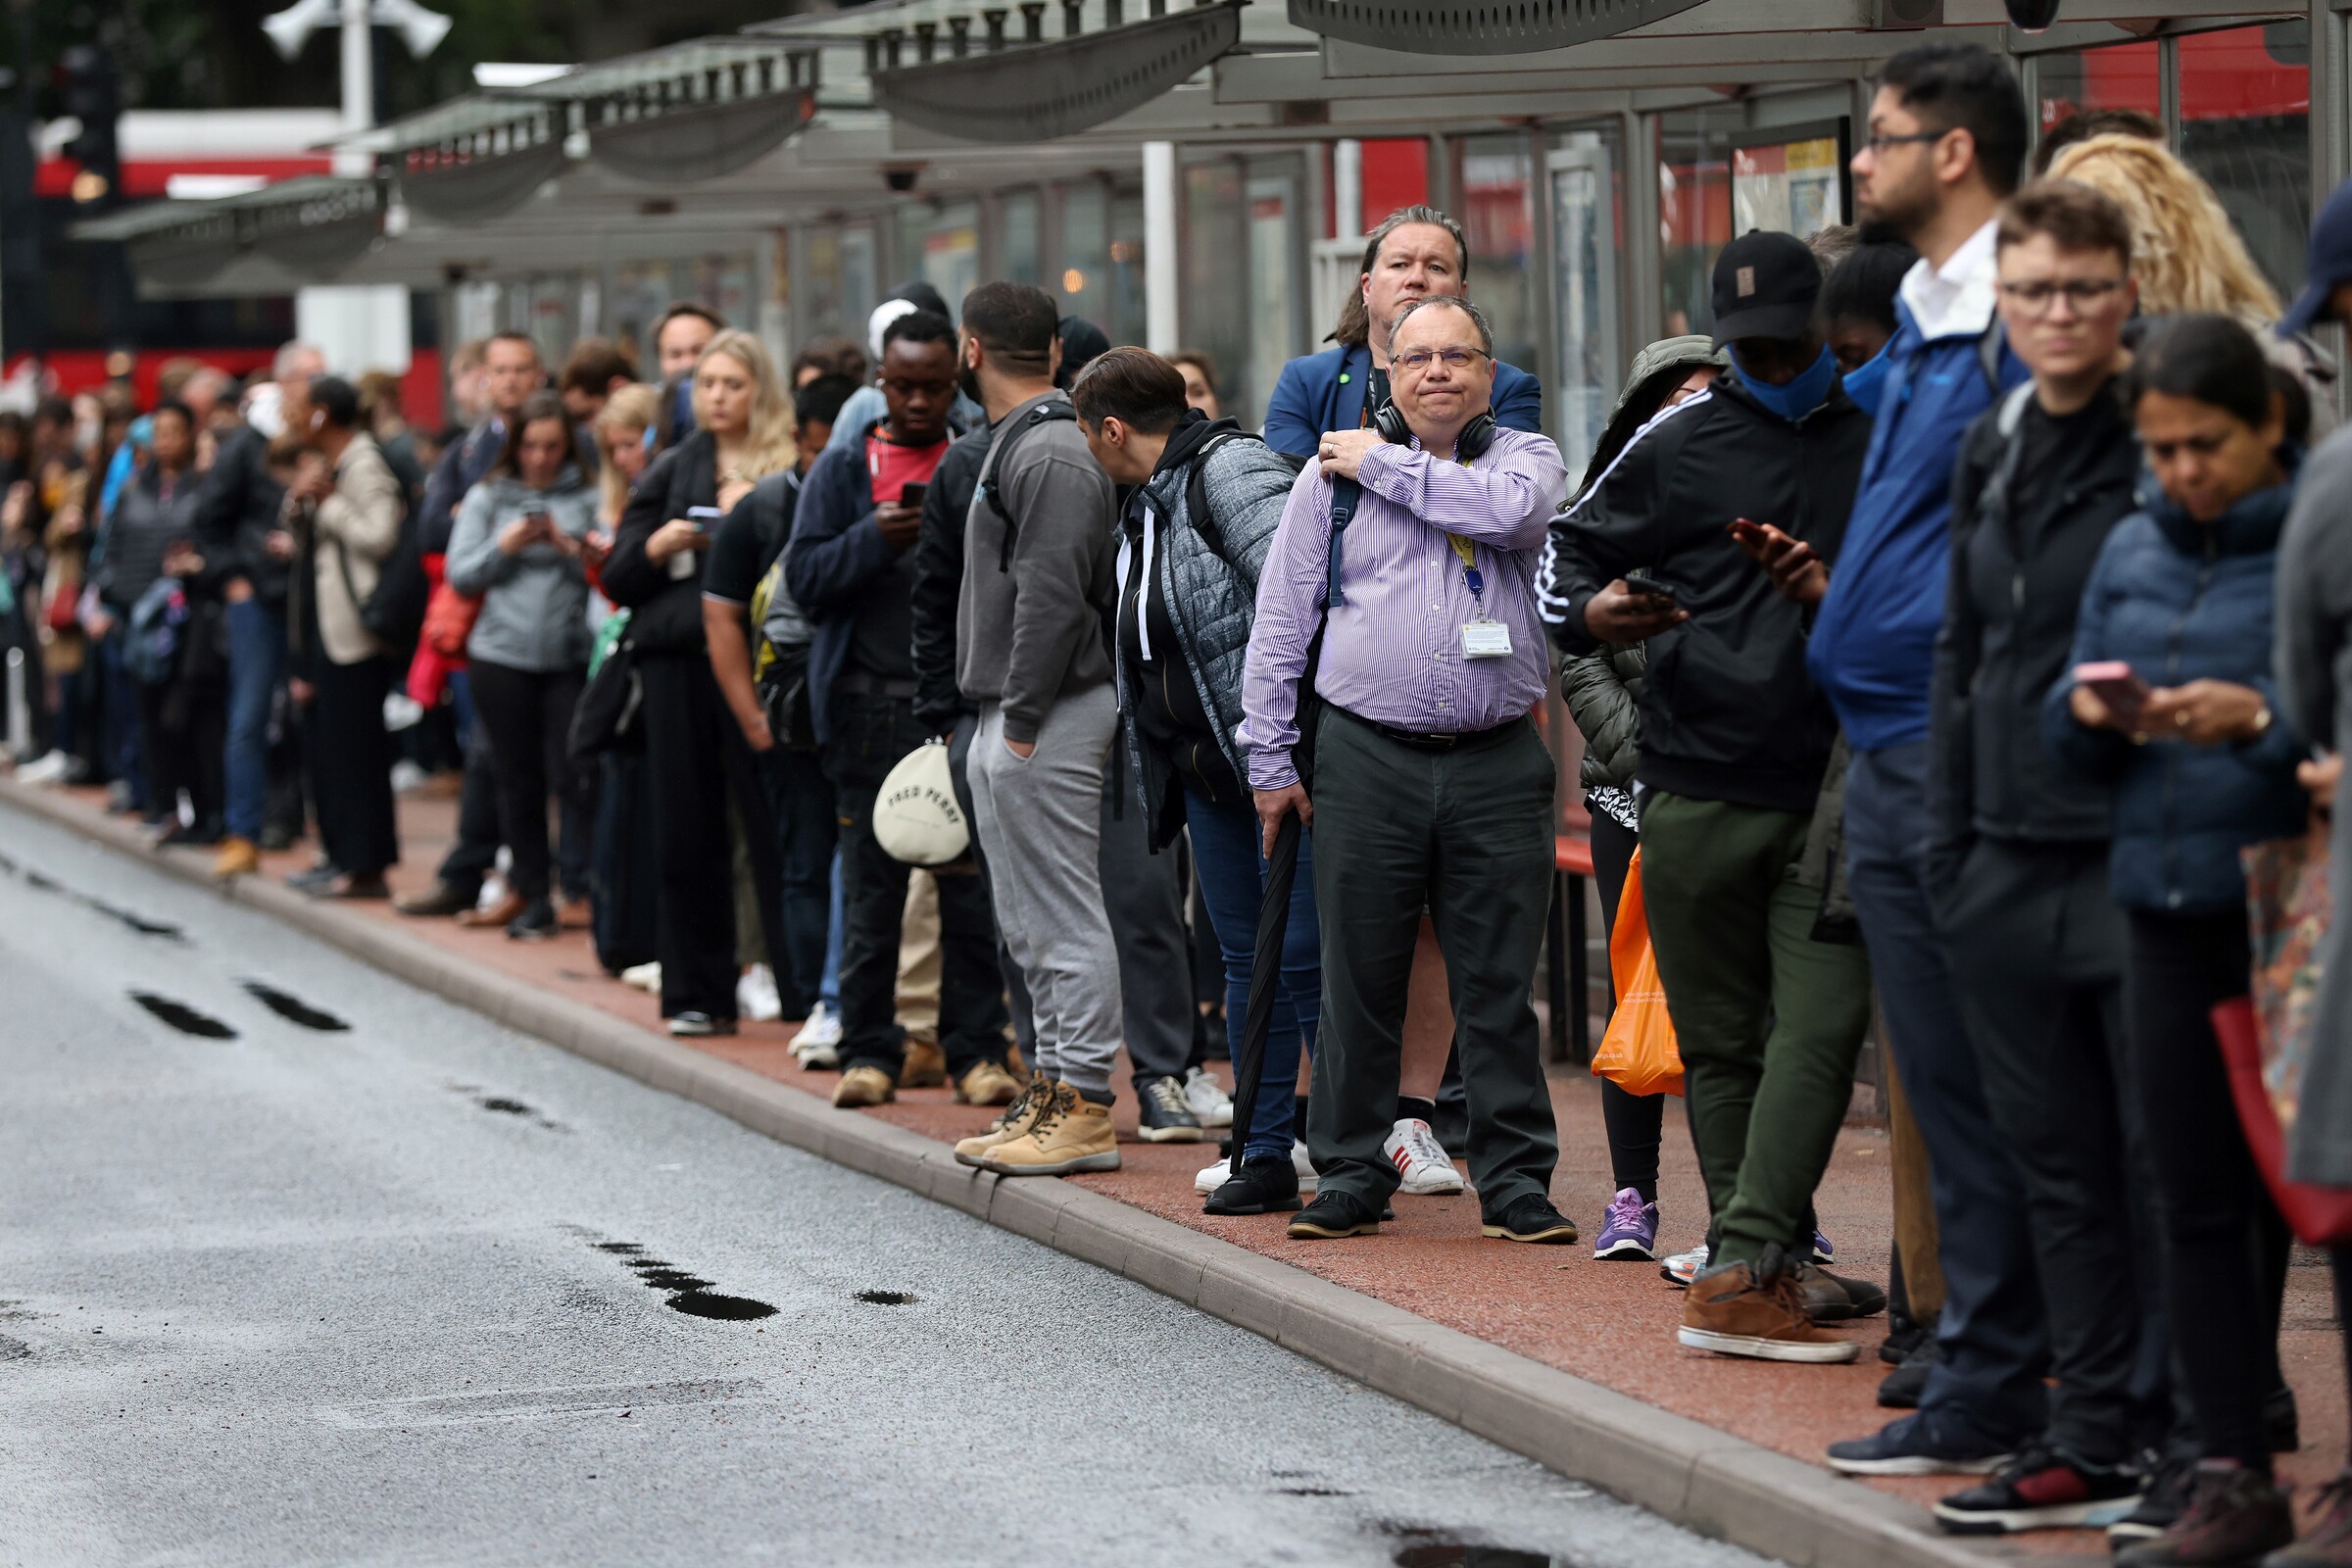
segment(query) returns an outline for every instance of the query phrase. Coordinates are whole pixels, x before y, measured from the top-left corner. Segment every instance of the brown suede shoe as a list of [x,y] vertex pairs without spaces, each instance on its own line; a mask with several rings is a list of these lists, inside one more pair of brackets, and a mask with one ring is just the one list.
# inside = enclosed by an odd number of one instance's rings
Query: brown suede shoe
[[2219,1465],[2209,1461],[2200,1463],[2194,1477],[2188,1509],[2167,1533],[2118,1551],[2114,1560],[2119,1568],[2233,1568],[2290,1546],[2294,1540],[2293,1518],[2287,1493],[2267,1476],[2242,1467]]
[[1804,1299],[1793,1272],[1779,1266],[1782,1257],[1776,1248],[1756,1266],[1735,1261],[1698,1273],[1688,1290],[1679,1340],[1684,1346],[1730,1355],[1789,1362],[1825,1363],[1853,1361],[1859,1353],[1859,1344],[1838,1338],[1814,1326],[1806,1314]]
[[902,1088],[932,1088],[944,1086],[948,1082],[946,1057],[943,1049],[934,1042],[926,1042],[910,1037],[906,1041],[903,1062],[897,1084]]
[[529,906],[527,901],[516,895],[510,894],[488,908],[472,908],[457,913],[456,923],[463,927],[488,927],[503,928],[525,912]]
[[2308,1533],[2299,1542],[2270,1553],[2262,1562],[2262,1568],[2352,1568],[2352,1468],[2347,1468],[2319,1490],[2317,1515]]

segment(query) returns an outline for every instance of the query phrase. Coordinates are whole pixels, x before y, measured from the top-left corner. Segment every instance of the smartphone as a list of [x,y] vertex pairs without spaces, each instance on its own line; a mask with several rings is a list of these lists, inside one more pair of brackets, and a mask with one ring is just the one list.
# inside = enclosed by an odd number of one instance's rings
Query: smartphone
[[1677,596],[1671,588],[1655,579],[1640,573],[1627,573],[1624,578],[1629,591],[1635,594],[1673,602]]
[[552,514],[545,511],[528,511],[523,515],[523,521],[535,527],[544,529],[552,526],[554,522]]
[[2098,697],[2120,724],[2136,729],[2140,713],[2151,688],[2124,662],[2099,662],[2078,665],[2073,672],[2075,680]]
[[903,486],[899,503],[901,507],[910,510],[920,510],[928,487],[925,483],[907,483]]
[[697,524],[699,532],[711,533],[714,524],[723,519],[725,514],[723,510],[715,507],[689,507],[686,514],[687,519]]

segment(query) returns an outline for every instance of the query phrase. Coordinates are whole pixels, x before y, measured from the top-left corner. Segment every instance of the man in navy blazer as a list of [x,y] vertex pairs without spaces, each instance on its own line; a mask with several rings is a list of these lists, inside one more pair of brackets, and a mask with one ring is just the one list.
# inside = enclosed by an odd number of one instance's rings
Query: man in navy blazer
[[[1336,347],[1291,361],[1284,367],[1268,406],[1262,436],[1273,450],[1302,458],[1314,455],[1324,432],[1357,428],[1370,422],[1370,413],[1387,395],[1388,331],[1398,310],[1415,297],[1466,294],[1468,258],[1466,242],[1458,222],[1428,206],[1410,206],[1393,213],[1368,236],[1358,293],[1348,299],[1333,335]],[[1495,364],[1492,405],[1498,423],[1512,429],[1541,434],[1542,391],[1536,375],[1499,361]]]

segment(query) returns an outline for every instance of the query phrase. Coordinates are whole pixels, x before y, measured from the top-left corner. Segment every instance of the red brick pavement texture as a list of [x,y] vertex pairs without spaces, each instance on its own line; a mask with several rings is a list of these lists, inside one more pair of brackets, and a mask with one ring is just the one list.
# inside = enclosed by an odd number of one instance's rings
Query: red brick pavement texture
[[[1844,1330],[1865,1347],[1854,1365],[1789,1366],[1713,1356],[1676,1344],[1682,1296],[1648,1263],[1595,1262],[1588,1247],[1612,1189],[1596,1081],[1568,1065],[1551,1071],[1562,1153],[1551,1196],[1586,1234],[1578,1248],[1530,1248],[1480,1239],[1476,1199],[1396,1198],[1396,1218],[1378,1237],[1328,1243],[1290,1242],[1281,1217],[1204,1217],[1191,1181],[1215,1155],[1214,1145],[1152,1145],[1133,1140],[1136,1104],[1120,1074],[1121,1172],[1068,1179],[1170,1220],[1288,1263],[1607,1388],[1796,1458],[1819,1462],[1827,1443],[1871,1432],[1891,1414],[1875,1406],[1883,1319]],[[2298,1247],[2284,1303],[2281,1359],[2300,1402],[2303,1449],[2280,1464],[2305,1497],[2346,1460],[2347,1409],[2339,1337],[2324,1255]],[[657,1000],[605,975],[584,931],[531,944],[442,920],[406,919],[381,904],[354,906],[518,981],[588,1003],[650,1031],[662,1029]],[[1882,1128],[1846,1126],[1815,1200],[1820,1222],[1838,1249],[1838,1270],[1884,1283],[1888,1268],[1890,1196],[1886,1136]],[[1678,1105],[1669,1107],[1660,1188],[1662,1252],[1703,1241],[1704,1196]],[[403,861],[389,876],[396,892],[427,886],[454,830],[454,800],[430,791],[400,800]],[[800,1070],[787,1049],[798,1023],[746,1024],[738,1037],[688,1044],[827,1100],[836,1076]],[[957,1103],[943,1089],[906,1091],[896,1104],[864,1112],[945,1142],[982,1130],[993,1112]],[[2103,1537],[2083,1530],[2016,1538],[2025,1549],[2055,1554],[2105,1552]],[[1924,1506],[1966,1483],[1936,1477],[1876,1479],[1869,1483]],[[266,857],[263,875],[279,877],[310,864],[309,848]],[[98,791],[74,791],[95,815],[104,805]]]

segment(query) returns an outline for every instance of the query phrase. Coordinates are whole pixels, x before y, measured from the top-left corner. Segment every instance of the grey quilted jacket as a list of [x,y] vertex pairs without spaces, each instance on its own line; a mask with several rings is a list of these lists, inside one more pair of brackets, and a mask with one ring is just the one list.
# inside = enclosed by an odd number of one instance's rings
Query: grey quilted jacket
[[[1217,432],[1222,437],[1204,460],[1203,486],[1216,547],[1190,514],[1192,462],[1168,463],[1147,480],[1125,510],[1117,576],[1124,593],[1139,568],[1157,573],[1189,672],[1236,777],[1247,778],[1247,767],[1234,734],[1242,719],[1242,677],[1253,616],[1257,577],[1298,472],[1287,460],[1251,435]],[[1146,755],[1129,695],[1135,677],[1122,651],[1119,689],[1128,755],[1145,801],[1154,847],[1170,841],[1179,822],[1159,820],[1167,774],[1165,761]],[[1150,527],[1141,526],[1148,509]]]

